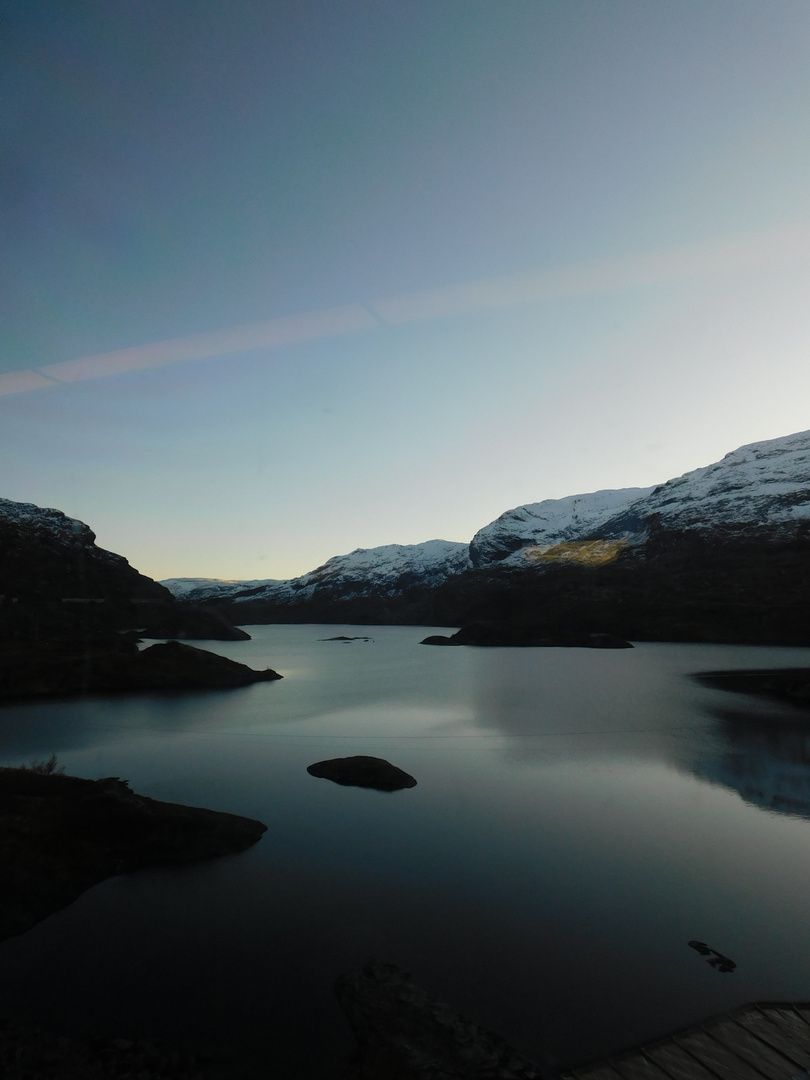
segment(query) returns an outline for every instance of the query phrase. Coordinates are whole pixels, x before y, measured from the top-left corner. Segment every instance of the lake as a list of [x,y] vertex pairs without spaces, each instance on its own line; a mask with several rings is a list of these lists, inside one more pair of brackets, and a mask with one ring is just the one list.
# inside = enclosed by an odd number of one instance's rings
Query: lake
[[[24,935],[0,944],[0,1012],[40,1018],[56,1028],[207,1044],[237,1054],[247,1076],[273,1065],[275,1077],[336,1077],[352,1050],[352,1037],[332,993],[334,978],[373,957],[403,966],[428,990],[503,1036],[540,1065],[571,1065],[753,1000],[810,998],[810,719],[792,708],[701,687],[688,673],[720,668],[810,666],[810,649],[641,643],[634,650],[429,648],[417,643],[435,627],[249,626],[253,641],[203,643],[205,647],[256,667],[273,666],[286,678],[233,691],[25,704],[0,709],[0,763],[17,764],[55,754],[70,774],[125,777],[139,794],[259,817],[269,829],[257,846],[238,856],[107,880]],[[389,794],[339,786],[306,774],[312,761],[359,753],[384,757],[417,777],[418,787]],[[697,937],[737,961],[733,974],[719,973],[686,944]],[[372,637],[348,643],[322,640],[340,634]]]

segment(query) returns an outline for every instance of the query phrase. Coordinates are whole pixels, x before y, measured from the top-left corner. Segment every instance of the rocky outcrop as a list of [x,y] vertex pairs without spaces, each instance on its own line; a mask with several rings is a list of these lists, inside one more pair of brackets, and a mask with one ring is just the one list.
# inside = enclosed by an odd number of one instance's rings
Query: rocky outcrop
[[109,876],[148,866],[192,861],[244,850],[257,842],[267,828],[261,822],[229,814],[157,801],[131,792],[126,782],[114,777],[96,781],[62,775],[45,766],[32,769],[0,768],[0,825],[4,841],[0,847],[0,940],[24,932],[44,917],[74,901],[84,890]]
[[478,646],[521,647],[577,647],[611,649],[633,648],[631,643],[613,634],[603,633],[549,635],[547,629],[529,624],[501,622],[476,622],[463,627],[451,636],[431,635],[422,640],[421,644],[445,646],[459,646],[463,645]]
[[465,1080],[474,1076],[491,1080],[541,1080],[542,1074],[538,1067],[525,1059],[501,1038],[460,1014],[450,1005],[432,997],[414,982],[409,974],[394,965],[371,961],[361,971],[342,976],[336,983],[335,992],[358,1044],[358,1051],[349,1074],[349,1080]]
[[322,761],[308,766],[307,771],[312,776],[328,779],[342,786],[355,786],[389,792],[416,786],[417,782],[411,775],[383,759],[362,755],[346,757]]
[[74,644],[64,641],[53,642],[32,650],[28,644],[0,646],[0,701],[44,697],[62,697],[93,693],[104,693],[233,688],[257,682],[281,679],[281,675],[269,668],[258,671],[224,657],[175,641],[154,645],[141,651],[130,637],[106,637],[95,643]]
[[135,570],[125,558],[95,546],[95,535],[87,525],[56,510],[0,499],[0,596],[25,600],[73,600],[147,598],[170,601],[172,595],[162,586]]

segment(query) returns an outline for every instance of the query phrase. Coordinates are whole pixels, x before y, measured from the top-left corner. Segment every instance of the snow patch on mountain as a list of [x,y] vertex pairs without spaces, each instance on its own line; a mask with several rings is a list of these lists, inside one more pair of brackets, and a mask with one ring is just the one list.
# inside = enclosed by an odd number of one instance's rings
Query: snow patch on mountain
[[[470,554],[473,565],[479,567],[505,562],[509,565],[523,565],[526,548],[535,553],[561,543],[577,541],[597,533],[602,525],[652,492],[654,487],[604,490],[524,505],[508,511],[476,533],[470,545]],[[612,533],[610,538],[619,538]]]

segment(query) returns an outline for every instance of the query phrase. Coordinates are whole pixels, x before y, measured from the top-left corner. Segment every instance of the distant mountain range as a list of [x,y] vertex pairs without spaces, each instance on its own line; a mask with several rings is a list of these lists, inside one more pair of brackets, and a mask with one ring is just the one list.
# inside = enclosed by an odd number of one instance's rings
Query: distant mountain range
[[193,578],[168,579],[160,585],[139,574],[123,557],[97,548],[90,528],[55,510],[0,499],[0,595],[43,601],[103,598],[193,602],[240,624],[264,622],[331,622],[457,626],[478,620],[520,621],[556,633],[606,632],[633,639],[810,643],[810,431],[741,447],[717,462],[652,488],[603,491],[529,504],[508,511],[478,531],[469,544],[433,540],[414,545],[389,545],[338,555],[307,574],[291,580],[228,581]]
[[796,602],[810,587],[810,431],[740,447],[718,462],[653,487],[610,490],[529,504],[508,511],[476,533],[469,545],[437,540],[415,545],[390,545],[338,555],[310,573],[291,580],[225,581],[205,579],[169,579],[161,583],[177,597],[216,606],[237,622],[330,621],[456,625],[478,618],[522,619],[572,631],[603,630],[628,636],[704,640],[810,640],[810,622]]

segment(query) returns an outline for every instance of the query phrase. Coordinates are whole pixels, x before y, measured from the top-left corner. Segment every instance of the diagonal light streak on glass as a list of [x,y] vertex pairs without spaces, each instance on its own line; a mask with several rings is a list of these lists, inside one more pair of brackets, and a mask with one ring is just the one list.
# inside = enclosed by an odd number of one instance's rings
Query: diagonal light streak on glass
[[0,373],[0,396],[172,364],[326,339],[378,329],[385,325],[397,326],[465,316],[610,291],[683,282],[692,279],[793,262],[810,256],[810,222],[802,221],[790,225],[708,241],[564,267],[538,273],[495,278],[381,299],[369,305],[357,304],[292,315],[46,365],[36,369]]

